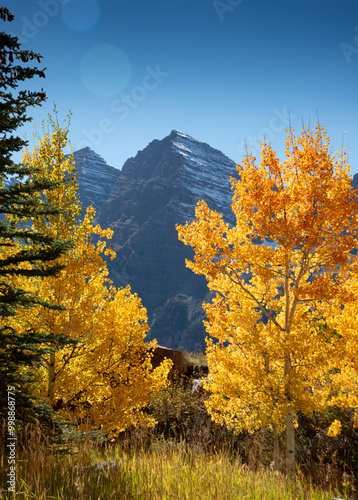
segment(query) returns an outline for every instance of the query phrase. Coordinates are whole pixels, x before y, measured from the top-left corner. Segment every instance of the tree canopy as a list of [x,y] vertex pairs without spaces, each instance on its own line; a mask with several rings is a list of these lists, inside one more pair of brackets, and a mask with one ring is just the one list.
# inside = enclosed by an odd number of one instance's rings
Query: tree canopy
[[[238,169],[239,179],[232,179],[233,200],[232,207],[237,222],[232,228],[224,221],[222,215],[210,210],[205,201],[198,201],[195,220],[177,228],[180,240],[194,248],[194,259],[186,263],[194,272],[205,276],[215,299],[205,305],[207,316],[206,328],[209,335],[207,350],[211,381],[206,384],[211,394],[206,406],[215,420],[237,430],[246,429],[250,431],[269,426],[275,431],[286,429],[287,441],[287,466],[289,473],[294,471],[294,430],[298,412],[309,414],[330,405],[358,408],[356,396],[358,340],[354,320],[357,303],[357,267],[355,252],[357,248],[358,208],[357,197],[353,188],[345,150],[332,154],[329,140],[323,126],[316,124],[314,129],[305,128],[297,138],[293,129],[288,130],[285,161],[280,161],[270,145],[263,141],[260,162],[248,151]],[[329,432],[337,432],[340,424],[336,421]]]
[[[55,261],[61,270],[57,275],[44,279],[40,277],[25,277],[27,287],[47,301],[61,306],[66,310],[35,307],[21,311],[12,320],[13,328],[19,331],[31,329],[44,331],[48,335],[57,340],[52,343],[50,351],[42,354],[32,389],[38,398],[49,403],[53,409],[59,411],[65,418],[74,418],[79,423],[110,431],[114,434],[126,429],[130,425],[150,425],[153,421],[142,410],[149,403],[151,393],[157,393],[164,384],[170,367],[168,362],[153,370],[151,359],[156,342],[146,343],[145,336],[148,329],[146,312],[136,294],[132,294],[129,287],[117,290],[109,279],[106,258],[115,258],[115,252],[107,246],[106,240],[112,237],[113,231],[94,224],[95,210],[89,206],[82,220],[79,216],[81,212],[73,155],[64,155],[68,143],[69,122],[61,127],[56,114],[43,123],[42,133],[32,151],[25,149],[23,153],[23,163],[29,168],[36,168],[30,182],[44,177],[58,182],[58,186],[50,191],[45,190],[37,195],[51,202],[58,208],[58,212],[39,219],[29,219],[33,228],[44,235],[72,237],[74,246]],[[18,276],[16,284],[23,286],[24,277]],[[61,344],[63,338],[70,339]]]

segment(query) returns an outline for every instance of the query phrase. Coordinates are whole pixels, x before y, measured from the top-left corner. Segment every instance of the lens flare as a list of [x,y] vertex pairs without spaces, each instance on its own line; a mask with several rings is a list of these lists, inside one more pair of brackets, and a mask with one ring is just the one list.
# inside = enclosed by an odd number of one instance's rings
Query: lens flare
[[130,80],[132,72],[131,64],[126,54],[115,46],[108,44],[100,44],[94,46],[86,53],[81,62],[81,75],[83,83],[90,92],[96,95],[104,97],[111,97],[122,91],[126,87]]

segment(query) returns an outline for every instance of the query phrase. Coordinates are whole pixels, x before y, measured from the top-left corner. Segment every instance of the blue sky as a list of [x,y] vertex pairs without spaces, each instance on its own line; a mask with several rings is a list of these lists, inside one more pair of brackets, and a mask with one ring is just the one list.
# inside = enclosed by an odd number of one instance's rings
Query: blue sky
[[[279,0],[275,1],[261,0],[17,0],[4,3],[16,17],[12,23],[3,23],[3,29],[19,36],[23,48],[42,53],[47,79],[30,83],[35,88],[44,87],[48,97],[47,103],[32,113],[36,123],[41,122],[57,103],[60,119],[72,111],[70,137],[74,150],[88,145],[112,165],[121,168],[126,159],[133,156],[154,139],[161,139],[177,129],[215,147],[237,162],[241,162],[245,141],[256,153],[260,139],[267,136],[282,158],[284,149],[285,129],[290,123],[299,132],[304,124],[313,126],[318,116],[331,138],[333,150],[338,149],[343,141],[349,149],[352,174],[358,173],[358,0]],[[31,126],[23,129],[30,140],[32,133]]]

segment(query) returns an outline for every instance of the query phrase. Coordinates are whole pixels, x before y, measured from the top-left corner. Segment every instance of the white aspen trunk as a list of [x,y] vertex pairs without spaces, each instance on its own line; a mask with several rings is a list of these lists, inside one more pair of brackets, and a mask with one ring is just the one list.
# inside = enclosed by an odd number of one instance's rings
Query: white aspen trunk
[[[295,431],[293,423],[293,410],[290,403],[290,385],[289,381],[291,369],[291,364],[290,353],[287,351],[285,358],[284,370],[286,383],[285,393],[287,404],[286,427],[286,463],[287,475],[291,476],[295,474]],[[290,301],[289,278],[289,260],[286,258],[285,269],[285,293],[286,299],[285,322],[285,327],[286,335],[289,336],[290,332]]]
[[[276,423],[275,422],[272,426],[273,431],[274,447],[274,470],[278,471],[279,469],[280,471],[280,452],[278,436],[278,428]],[[271,373],[270,372],[269,360],[269,356],[267,355],[266,354],[265,365],[265,369],[267,374]],[[275,407],[275,403],[273,395],[272,397],[272,403]]]
[[55,376],[55,352],[51,352],[50,354],[50,358],[48,372],[48,392],[47,396],[49,400],[51,407],[53,407],[54,401],[54,396]]
[[[293,421],[294,417],[293,410],[288,400],[286,419],[286,463],[287,475],[291,476],[295,474],[295,431]],[[291,370],[291,364],[289,356],[286,356],[285,361],[285,373],[286,379],[288,378]],[[289,397],[288,387],[286,387],[286,398]]]
[[287,411],[286,422],[286,435],[287,433],[286,442],[287,447],[286,450],[286,461],[287,475],[292,477],[295,473],[295,431],[293,423],[293,409],[289,406]]

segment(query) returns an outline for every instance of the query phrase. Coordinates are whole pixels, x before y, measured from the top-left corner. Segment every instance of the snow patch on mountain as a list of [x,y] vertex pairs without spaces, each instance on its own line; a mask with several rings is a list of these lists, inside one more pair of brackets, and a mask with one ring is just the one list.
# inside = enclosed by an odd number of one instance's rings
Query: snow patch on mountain
[[176,201],[177,205],[177,209],[183,217],[189,219],[193,218],[193,208],[196,204],[198,200],[205,199],[209,207],[221,213],[228,214],[231,209],[232,193],[230,179],[231,176],[235,176],[236,170],[236,165],[234,161],[225,156],[222,152],[179,131],[173,130],[171,134],[173,147],[175,154],[183,156],[184,161],[183,166],[180,170],[180,177],[183,187],[186,191],[191,193],[191,201],[185,201],[178,198]]
[[80,197],[84,208],[92,204],[97,212],[104,202],[108,197],[111,190],[121,171],[106,163],[104,159],[90,148],[87,147],[74,152],[74,157],[79,187]]

